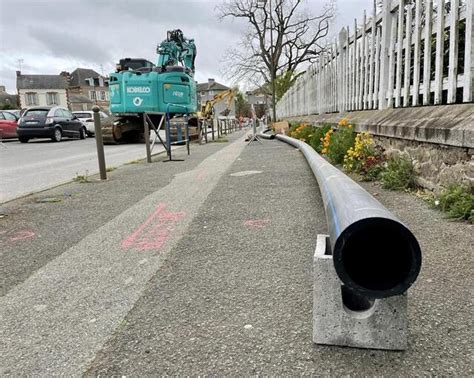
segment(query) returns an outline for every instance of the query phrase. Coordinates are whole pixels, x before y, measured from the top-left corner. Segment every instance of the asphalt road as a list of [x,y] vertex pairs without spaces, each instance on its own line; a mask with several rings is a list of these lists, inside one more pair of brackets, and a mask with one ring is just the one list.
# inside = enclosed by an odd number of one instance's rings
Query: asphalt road
[[[99,172],[96,146],[94,137],[85,140],[65,139],[59,143],[54,143],[47,139],[32,140],[25,145],[16,140],[12,141],[5,141],[0,148],[0,204],[31,193],[37,192],[71,180],[78,175],[91,175]],[[142,159],[146,157],[145,144],[129,144],[125,145],[105,145],[106,167],[115,167],[137,159]],[[161,145],[155,145],[154,153],[165,150]]]

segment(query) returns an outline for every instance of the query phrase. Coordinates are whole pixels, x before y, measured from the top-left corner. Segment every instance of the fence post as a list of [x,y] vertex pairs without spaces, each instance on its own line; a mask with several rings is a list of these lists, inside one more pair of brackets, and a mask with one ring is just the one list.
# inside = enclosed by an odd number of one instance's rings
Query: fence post
[[467,1],[466,6],[466,40],[465,49],[464,72],[464,76],[463,99],[464,102],[470,102],[474,100],[474,1]]
[[459,0],[452,0],[451,3],[450,31],[450,44],[449,42],[450,50],[449,54],[448,83],[448,95],[447,102],[448,104],[456,102],[457,77],[458,69],[458,48],[459,38]]
[[[423,105],[430,105],[430,98],[431,70],[431,49],[432,27],[432,16],[433,0],[426,0],[425,19],[425,33],[424,56],[423,90]],[[454,8],[453,11],[456,9],[458,8]]]
[[380,56],[380,75],[379,98],[379,109],[386,109],[388,104],[387,99],[387,92],[389,85],[389,78],[390,74],[389,65],[389,56],[391,45],[390,46],[392,28],[393,16],[391,13],[391,0],[383,0],[382,21],[382,36]]

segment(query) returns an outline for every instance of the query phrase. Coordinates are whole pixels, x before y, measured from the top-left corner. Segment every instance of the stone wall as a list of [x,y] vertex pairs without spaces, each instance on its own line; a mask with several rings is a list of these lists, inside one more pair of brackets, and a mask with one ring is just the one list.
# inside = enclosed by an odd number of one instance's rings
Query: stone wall
[[474,187],[474,159],[473,154],[474,150],[467,148],[457,147],[392,138],[375,136],[376,143],[384,147],[388,156],[397,155],[404,155],[411,158],[413,162],[415,171],[418,176],[417,180],[419,185],[428,189],[437,191],[443,187],[447,187],[452,184],[464,183]]
[[373,135],[376,142],[385,148],[388,155],[400,154],[410,157],[413,161],[419,184],[428,189],[437,190],[455,183],[464,183],[474,187],[474,104],[461,104],[463,105],[437,106],[337,113],[290,118],[289,122],[305,122],[315,125],[323,123],[337,124],[340,119],[346,118],[355,125],[355,131],[368,131]]

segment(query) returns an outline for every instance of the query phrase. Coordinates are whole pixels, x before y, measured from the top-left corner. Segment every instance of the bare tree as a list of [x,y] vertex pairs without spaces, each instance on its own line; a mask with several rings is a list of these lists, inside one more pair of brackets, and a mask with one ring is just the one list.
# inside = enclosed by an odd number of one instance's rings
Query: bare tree
[[244,81],[259,85],[274,82],[276,77],[289,71],[296,72],[299,67],[315,61],[324,48],[323,42],[329,31],[329,24],[335,13],[335,0],[329,0],[320,15],[313,16],[304,7],[306,2],[302,0],[273,0],[271,9],[267,0],[227,0],[217,8],[220,18],[230,17],[247,20],[249,27],[243,36],[239,46],[226,51],[224,58],[227,68],[225,72],[226,76],[236,81]]

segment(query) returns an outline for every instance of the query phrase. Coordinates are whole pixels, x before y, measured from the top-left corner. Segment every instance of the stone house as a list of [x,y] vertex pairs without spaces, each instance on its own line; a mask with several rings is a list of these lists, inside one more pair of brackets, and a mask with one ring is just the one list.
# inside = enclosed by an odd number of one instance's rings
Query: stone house
[[21,71],[17,71],[16,81],[20,107],[24,108],[32,106],[47,106],[56,105],[68,108],[68,95],[67,91],[68,85],[68,81],[67,76],[63,74],[57,75],[25,75],[21,74]]
[[[198,109],[205,105],[206,101],[213,99],[214,96],[219,93],[231,89],[224,85],[217,82],[213,79],[209,78],[207,83],[197,83],[197,93]],[[217,114],[219,114],[226,109],[226,103],[227,102],[223,101],[215,105],[215,110]],[[230,110],[230,115],[235,115],[235,105],[233,101]]]
[[0,109],[17,109],[19,105],[18,104],[18,96],[16,95],[7,93],[6,90],[5,86],[1,85],[0,86]]
[[91,110],[94,105],[98,106],[103,110],[109,110],[109,99],[108,78],[103,76],[91,69],[82,68],[78,68],[69,75],[69,84],[68,91],[71,111]]

